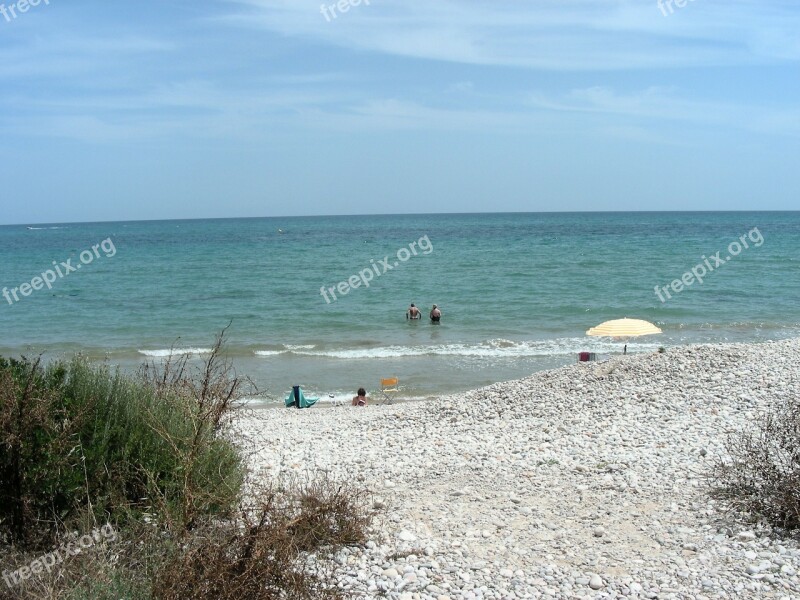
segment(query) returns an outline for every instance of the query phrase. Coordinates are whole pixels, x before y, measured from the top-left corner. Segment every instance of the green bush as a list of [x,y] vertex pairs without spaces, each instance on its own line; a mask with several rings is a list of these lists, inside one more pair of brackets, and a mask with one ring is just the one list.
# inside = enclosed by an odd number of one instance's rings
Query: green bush
[[61,375],[56,368],[46,373],[37,362],[0,359],[0,534],[5,542],[13,542],[25,546],[42,544],[51,539],[56,527],[55,520],[65,516],[82,481],[79,475],[80,459],[73,451],[80,418],[77,414],[70,415],[70,409],[55,388]]
[[40,360],[0,360],[0,570],[12,573],[68,541],[70,531],[83,532],[110,522],[119,533],[118,539],[100,543],[40,574],[24,577],[8,589],[0,582],[0,600],[168,600],[187,598],[215,600],[261,599],[336,600],[347,597],[337,586],[328,562],[309,572],[308,557],[328,558],[342,545],[363,543],[372,517],[365,491],[324,478],[243,494],[245,471],[241,453],[225,434],[247,380],[237,377],[230,364],[220,358],[223,335],[198,371],[191,368],[187,357],[144,366],[137,376],[126,376],[103,365],[93,365],[80,357],[43,366]]
[[154,513],[176,532],[191,526],[197,515],[227,515],[236,504],[244,476],[238,449],[220,434],[232,398],[217,398],[207,390],[206,397],[195,397],[185,379],[171,378],[167,366],[158,371],[165,385],[158,386],[144,376],[136,378],[76,358],[68,362],[57,361],[45,367],[38,361],[0,359],[0,534],[8,541],[24,547],[51,545],[59,526],[89,512],[104,521],[122,522],[142,512]]

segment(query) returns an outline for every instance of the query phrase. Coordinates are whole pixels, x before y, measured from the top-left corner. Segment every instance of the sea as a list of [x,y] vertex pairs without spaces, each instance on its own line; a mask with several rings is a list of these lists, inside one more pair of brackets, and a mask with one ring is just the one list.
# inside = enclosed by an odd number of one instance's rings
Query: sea
[[[133,373],[145,361],[161,361],[171,353],[189,353],[197,366],[225,329],[225,352],[239,375],[249,377],[258,389],[247,401],[267,405],[280,402],[294,384],[325,399],[350,399],[359,387],[378,397],[381,378],[398,377],[405,398],[434,398],[576,362],[579,352],[592,352],[600,359],[624,352],[651,352],[692,343],[778,340],[800,335],[800,212],[592,213],[449,214],[300,217],[128,222],[27,224],[0,226],[0,355],[58,358],[78,353]],[[624,317],[648,320],[664,330],[662,334],[628,339],[587,337],[586,330],[602,322]],[[408,320],[405,313],[412,302],[421,309],[423,319]],[[443,313],[440,323],[432,323],[427,316],[435,303]]]

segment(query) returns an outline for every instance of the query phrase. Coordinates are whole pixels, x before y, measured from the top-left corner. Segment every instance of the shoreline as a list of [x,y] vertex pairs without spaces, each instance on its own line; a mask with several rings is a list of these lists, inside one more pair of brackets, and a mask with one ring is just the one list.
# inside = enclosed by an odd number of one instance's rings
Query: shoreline
[[326,475],[353,480],[371,491],[383,513],[366,548],[349,548],[336,556],[339,584],[359,598],[391,597],[404,600],[474,598],[606,598],[609,594],[651,598],[719,597],[800,598],[800,543],[769,536],[769,530],[723,514],[704,488],[703,473],[714,456],[722,455],[728,431],[748,426],[758,412],[783,397],[800,392],[800,374],[791,359],[800,351],[800,339],[751,344],[718,344],[675,347],[662,354],[633,354],[599,363],[580,363],[438,399],[436,404],[417,402],[367,407],[357,411],[255,411],[243,416],[236,427],[240,441],[251,450],[250,465],[259,477]]
[[[623,346],[620,342],[596,347],[594,337],[558,337],[551,339],[535,333],[514,342],[499,343],[485,357],[468,349],[455,349],[453,340],[432,345],[426,341],[392,349],[398,356],[347,358],[336,356],[302,354],[308,350],[286,350],[286,354],[264,357],[255,356],[253,346],[240,337],[226,347],[226,357],[232,361],[238,371],[253,380],[260,394],[253,394],[255,403],[280,402],[292,385],[300,384],[308,395],[323,397],[323,402],[331,392],[338,398],[351,399],[358,387],[365,387],[370,394],[374,394],[382,377],[399,377],[405,394],[422,397],[464,394],[495,382],[522,379],[535,372],[575,364],[579,350],[593,352],[601,358],[619,355]],[[6,356],[34,356],[44,350],[44,360],[70,358],[79,353],[94,362],[134,374],[149,360],[158,362],[165,357],[148,357],[136,354],[121,356],[114,351],[82,346],[76,343],[69,347],[42,345],[8,348],[0,354]],[[734,328],[722,330],[712,328],[696,340],[697,330],[684,338],[681,332],[655,337],[642,346],[629,346],[629,354],[654,352],[661,346],[672,348],[692,343],[762,343],[764,332],[756,328],[743,333]],[[766,331],[775,340],[785,339],[791,330],[797,338],[800,328]],[[204,355],[194,354],[191,362],[199,367]],[[204,344],[193,341],[180,345],[185,349]],[[459,351],[451,354],[442,349],[445,345]],[[551,342],[559,347],[556,354],[550,346]],[[476,338],[497,337],[487,333]],[[145,342],[130,347],[148,347]],[[359,348],[359,353],[368,352],[366,348]],[[386,350],[385,343],[378,350]]]

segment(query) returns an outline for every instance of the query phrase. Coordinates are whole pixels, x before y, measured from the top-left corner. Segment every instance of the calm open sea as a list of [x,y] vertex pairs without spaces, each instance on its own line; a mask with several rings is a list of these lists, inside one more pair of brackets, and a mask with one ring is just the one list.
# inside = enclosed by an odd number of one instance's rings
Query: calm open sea
[[[360,385],[374,392],[380,377],[398,376],[412,397],[464,390],[574,361],[581,350],[606,354],[622,350],[615,340],[586,338],[585,330],[607,319],[629,316],[657,322],[665,334],[629,342],[628,351],[649,351],[665,346],[696,342],[776,339],[800,335],[800,213],[580,213],[322,217],[0,226],[0,285],[10,291],[49,269],[61,268],[51,289],[17,291],[18,302],[0,296],[0,355],[44,353],[50,357],[79,351],[130,369],[148,357],[161,357],[172,347],[201,351],[210,347],[216,333],[230,322],[228,350],[238,369],[277,399],[293,384],[301,383],[311,393],[351,396]],[[722,264],[662,304],[653,287],[666,286],[699,264],[715,267],[717,251]],[[426,313],[435,302],[444,314],[440,325],[406,321],[404,313],[412,301]],[[371,285],[327,293],[328,303],[319,288],[331,288],[362,272]]]

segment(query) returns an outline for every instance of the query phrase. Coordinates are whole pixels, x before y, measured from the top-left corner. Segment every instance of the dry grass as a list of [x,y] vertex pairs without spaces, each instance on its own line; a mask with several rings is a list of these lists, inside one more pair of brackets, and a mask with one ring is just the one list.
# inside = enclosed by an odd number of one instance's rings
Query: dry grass
[[239,523],[214,524],[194,533],[178,556],[161,573],[155,587],[154,598],[161,600],[181,600],[185,598],[200,600],[265,600],[280,599],[315,600],[344,598],[343,592],[337,588],[324,559],[340,547],[364,542],[371,517],[366,493],[328,479],[319,479],[303,484],[292,484],[287,488],[264,491],[255,507],[244,511]]
[[723,501],[730,510],[742,515],[764,519],[772,525],[788,530],[800,530],[800,401],[793,399],[777,405],[757,420],[752,429],[730,435],[725,446],[730,458],[716,461],[710,476],[713,495]]

